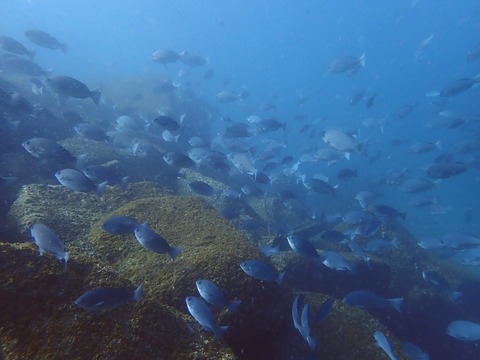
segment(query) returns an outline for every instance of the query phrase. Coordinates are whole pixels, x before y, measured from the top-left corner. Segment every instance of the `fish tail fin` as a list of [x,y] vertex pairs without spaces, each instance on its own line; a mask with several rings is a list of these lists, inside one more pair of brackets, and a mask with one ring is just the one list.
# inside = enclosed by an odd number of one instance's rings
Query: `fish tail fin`
[[306,338],[306,340],[309,346],[310,350],[312,350],[313,351],[316,347],[318,343],[318,339],[316,339],[308,335]]
[[404,300],[403,296],[402,298],[398,298],[388,299],[392,308],[393,308],[397,311],[401,313],[401,306]]
[[275,281],[279,286],[283,280],[285,273],[286,272],[281,272],[278,276],[276,280],[275,278]]
[[241,300],[236,300],[236,301],[229,302],[231,303],[227,306],[228,311],[231,313],[232,313],[237,310],[241,303]]
[[180,246],[172,248],[169,252],[170,257],[171,256],[173,262],[175,259],[182,251],[183,250],[181,246]]
[[65,273],[67,270],[67,265],[69,257],[69,253],[67,252],[66,251],[64,255],[65,267]]
[[69,44],[63,43],[59,45],[60,48],[63,52],[64,53],[66,54],[68,51],[68,45]]
[[133,295],[133,300],[137,302],[139,302],[141,301],[142,293],[144,287],[144,283],[141,283],[134,292]]
[[365,67],[366,65],[366,52],[362,52],[364,53],[359,57],[359,61],[360,67]]
[[102,197],[105,191],[106,186],[108,183],[108,181],[105,181],[97,185],[96,192],[99,197]]
[[213,329],[215,336],[217,340],[221,338],[224,332],[228,330],[229,328],[229,326],[221,326],[219,327],[215,327],[217,328]]
[[101,95],[101,89],[98,89],[90,92],[90,96],[96,105],[98,105]]

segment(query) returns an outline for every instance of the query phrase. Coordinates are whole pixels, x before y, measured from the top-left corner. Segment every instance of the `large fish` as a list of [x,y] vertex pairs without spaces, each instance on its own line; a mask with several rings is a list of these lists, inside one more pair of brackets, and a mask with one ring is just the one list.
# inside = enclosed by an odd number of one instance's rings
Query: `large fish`
[[56,93],[63,96],[84,99],[91,98],[97,106],[101,96],[101,90],[99,89],[91,91],[85,84],[74,78],[68,76],[59,75],[53,76],[46,79],[46,82],[51,89]]
[[61,49],[65,54],[68,48],[67,44],[59,42],[55,37],[48,33],[44,31],[40,30],[29,30],[24,33],[27,38],[33,43],[41,47],[55,50],[56,49]]

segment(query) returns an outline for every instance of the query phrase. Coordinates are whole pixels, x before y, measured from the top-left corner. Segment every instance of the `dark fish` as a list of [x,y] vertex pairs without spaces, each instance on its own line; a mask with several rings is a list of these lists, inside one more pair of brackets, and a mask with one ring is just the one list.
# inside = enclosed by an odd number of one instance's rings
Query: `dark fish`
[[107,182],[110,184],[124,183],[129,177],[122,177],[122,178],[118,175],[117,170],[112,167],[104,165],[97,165],[93,164],[95,165],[90,165],[82,170],[85,175],[86,176],[95,183]]
[[176,131],[180,129],[181,125],[179,125],[183,122],[184,114],[180,119],[180,124],[169,116],[161,115],[152,120],[153,122],[154,123],[167,130],[172,131]]
[[345,168],[338,170],[337,177],[339,179],[345,181],[352,179],[353,177],[357,177],[357,170],[355,169]]
[[0,109],[6,114],[15,115],[17,116],[32,115],[35,109],[33,105],[21,94],[17,92],[5,92],[0,87]]
[[246,184],[248,185],[243,185],[241,188],[241,190],[245,195],[253,197],[263,197],[265,194],[263,190],[256,186],[251,184]]
[[151,229],[149,227],[147,223],[144,223],[136,228],[134,231],[135,236],[140,244],[149,250],[161,254],[168,253],[172,259],[172,261],[181,253],[182,249],[181,247],[176,247],[172,248],[164,238],[160,235]]
[[16,182],[19,179],[16,177],[8,177],[0,176],[0,187],[5,186],[9,186]]
[[195,165],[195,162],[189,157],[188,156],[181,153],[171,152],[169,152],[163,156],[164,161],[168,164],[174,167],[179,168],[186,168],[191,167]]
[[304,174],[302,178],[303,185],[308,189],[314,192],[324,194],[330,194],[334,196],[336,196],[338,185],[334,186],[332,186],[325,181],[324,180],[313,177],[308,179],[307,180]]
[[6,36],[0,36],[0,46],[3,50],[20,55],[26,55],[31,59],[33,59],[35,52],[27,49],[21,43],[14,39],[10,37]]
[[446,179],[460,174],[466,171],[468,167],[466,163],[455,161],[448,161],[444,162],[436,162],[428,166],[426,170],[427,176],[434,179]]
[[384,308],[391,307],[397,311],[402,312],[400,308],[404,298],[387,299],[372,292],[365,290],[358,290],[350,293],[345,296],[342,301],[344,304],[361,308]]
[[275,246],[271,246],[267,244],[264,244],[259,247],[259,248],[262,253],[267,257],[271,257],[272,255],[277,254],[280,252],[280,245],[278,244]]
[[363,211],[356,210],[348,212],[344,215],[343,220],[346,223],[352,225],[365,225],[374,223],[379,222],[379,221],[378,217],[373,214]]
[[420,178],[409,178],[411,179],[406,179],[402,184],[402,188],[405,192],[410,193],[416,193],[430,190],[431,189],[436,185],[436,182],[433,182],[429,180]]
[[310,241],[298,235],[288,235],[287,240],[290,246],[294,251],[300,255],[311,258],[318,261],[323,260],[313,245]]
[[294,158],[293,156],[286,156],[281,160],[281,164],[284,165],[286,165],[290,163]]
[[185,300],[188,310],[190,313],[199,324],[207,330],[212,331],[215,335],[217,341],[229,327],[227,326],[218,326],[215,317],[204,301],[200,298],[193,296],[187,296]]
[[191,190],[197,194],[205,196],[211,196],[215,195],[215,190],[208,184],[202,181],[193,181],[188,184]]
[[415,105],[413,104],[407,104],[400,107],[396,110],[392,116],[393,120],[398,121],[403,119],[409,115],[413,110]]
[[96,125],[91,123],[81,123],[74,126],[74,129],[80,136],[94,140],[101,141],[106,140],[107,138],[107,134]]
[[271,181],[270,177],[266,174],[262,172],[258,172],[258,170],[254,175],[254,180],[259,183],[265,184],[269,184]]
[[22,143],[22,146],[33,156],[39,159],[44,160],[51,160],[60,163],[74,163],[76,159],[69,151],[62,146],[53,141],[49,139],[43,138],[33,138]]
[[43,76],[48,73],[40,67],[40,66],[28,59],[16,56],[11,56],[4,59],[3,63],[8,71],[14,73],[18,73],[26,75],[38,77],[39,76]]
[[249,137],[253,135],[253,131],[249,126],[248,124],[244,123],[233,123],[226,128],[221,132],[221,136],[224,138],[238,138]]
[[211,281],[202,279],[196,281],[196,286],[198,291],[202,298],[210,304],[218,308],[227,308],[229,312],[234,312],[238,308],[241,303],[241,300],[234,301],[230,301],[228,297],[225,294],[216,284]]
[[346,72],[348,76],[353,76],[357,71],[365,66],[366,53],[363,53],[359,58],[351,56],[347,56],[333,61],[330,65],[329,70],[330,73],[342,73]]
[[440,147],[440,141],[436,141],[438,142],[421,142],[414,144],[410,146],[410,152],[416,154],[420,154],[427,153],[436,149]]
[[180,58],[179,54],[173,51],[166,49],[159,49],[161,50],[157,50],[152,53],[152,60],[158,63],[163,64],[165,65],[169,63],[173,63],[179,60]]
[[314,319],[314,322],[322,322],[327,318],[330,313],[335,302],[335,298],[329,298],[323,302],[320,306]]
[[365,93],[365,90],[360,90],[351,97],[350,101],[350,105],[353,106],[357,105],[363,98]]
[[78,80],[68,76],[59,75],[57,76],[53,76],[46,79],[46,82],[50,87],[53,91],[60,95],[68,97],[81,98],[79,99],[91,98],[97,106],[100,99],[101,93],[100,89],[92,91],[83,83]]
[[374,94],[367,100],[366,105],[367,109],[369,109],[374,105],[377,95],[378,94]]
[[281,123],[277,120],[273,119],[266,119],[264,120],[260,120],[259,122],[255,123],[255,132],[257,135],[275,131],[281,129],[286,130],[286,122]]
[[116,235],[134,234],[134,230],[140,225],[137,220],[132,217],[128,216],[112,216],[102,224],[102,228],[107,232],[111,234]]
[[448,84],[440,90],[439,96],[443,97],[451,97],[456,96],[465,91],[469,89],[473,86],[480,81],[480,76],[476,76],[478,77],[459,79],[454,81]]
[[325,230],[320,236],[322,240],[330,241],[331,242],[339,242],[346,238],[346,235],[343,233],[339,231],[329,229],[331,230]]
[[74,191],[87,192],[95,191],[100,198],[103,195],[105,188],[108,183],[106,181],[97,185],[91,180],[82,173],[76,170],[72,169],[64,169],[57,172],[55,176],[60,183],[64,186]]
[[378,204],[379,205],[373,205],[372,209],[374,214],[378,216],[379,217],[381,217],[389,219],[393,219],[399,217],[403,219],[407,218],[406,217],[406,213],[405,212],[401,212],[390,206],[386,205],[382,205]]
[[35,223],[37,224],[33,224],[30,231],[36,245],[38,246],[40,254],[42,256],[44,252],[50,253],[60,260],[65,260],[65,271],[69,257],[69,253],[65,251],[64,242],[58,238],[50,228],[45,225],[40,223]]
[[217,93],[216,97],[219,102],[224,103],[230,103],[245,99],[249,94],[246,90],[238,94],[230,91],[222,91],[218,93]]
[[65,53],[67,53],[68,46],[64,43],[60,43],[55,37],[44,31],[38,30],[29,30],[24,33],[27,38],[33,43],[41,47],[55,50],[56,49],[61,49]]
[[92,311],[98,311],[106,309],[111,309],[119,307],[131,301],[140,302],[144,284],[141,284],[134,292],[130,292],[125,289],[117,288],[100,288],[88,291],[77,299],[75,300],[75,304],[80,307]]
[[438,292],[448,295],[450,299],[454,300],[458,300],[463,294],[457,291],[453,291],[450,285],[446,279],[440,274],[434,271],[423,271],[422,274],[423,279]]
[[278,274],[275,268],[273,268],[270,264],[257,260],[248,260],[240,264],[241,269],[248,275],[258,280],[270,282],[275,281],[278,285],[282,282],[285,272]]

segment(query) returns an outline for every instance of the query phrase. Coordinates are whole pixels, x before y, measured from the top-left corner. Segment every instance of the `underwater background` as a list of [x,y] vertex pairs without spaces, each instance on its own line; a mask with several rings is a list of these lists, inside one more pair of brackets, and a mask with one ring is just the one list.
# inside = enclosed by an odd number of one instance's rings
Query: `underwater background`
[[449,359],[480,359],[479,205],[480,135],[479,89],[480,77],[480,4],[474,0],[314,1],[90,1],[4,0],[0,2],[0,278],[0,357],[7,359]]

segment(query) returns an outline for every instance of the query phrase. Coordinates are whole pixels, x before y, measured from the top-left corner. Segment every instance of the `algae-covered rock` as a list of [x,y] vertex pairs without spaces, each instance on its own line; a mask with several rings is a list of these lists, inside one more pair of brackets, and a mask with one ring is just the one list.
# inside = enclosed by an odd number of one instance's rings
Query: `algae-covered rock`
[[[0,244],[0,305],[2,312],[0,319],[0,344],[7,359],[211,359],[233,359],[237,358],[221,342],[207,341],[191,330],[195,325],[191,318],[147,295],[138,303],[129,303],[119,308],[94,312],[79,308],[74,303],[76,298],[91,289],[101,287],[118,287],[134,289],[136,285],[120,277],[107,266],[87,256],[74,252],[65,273],[62,263],[48,255],[39,257],[33,244]],[[151,286],[145,283],[145,288]]]

